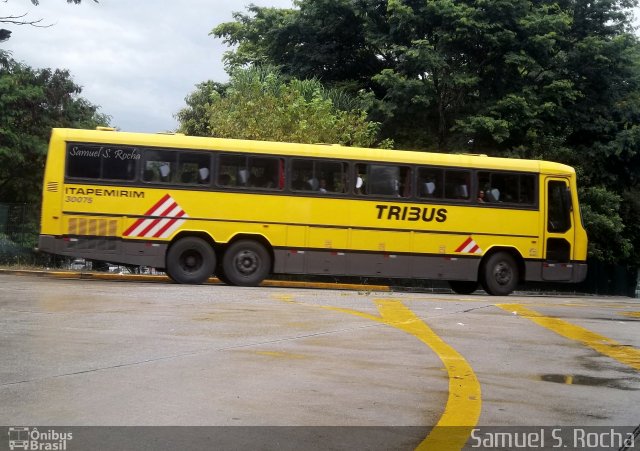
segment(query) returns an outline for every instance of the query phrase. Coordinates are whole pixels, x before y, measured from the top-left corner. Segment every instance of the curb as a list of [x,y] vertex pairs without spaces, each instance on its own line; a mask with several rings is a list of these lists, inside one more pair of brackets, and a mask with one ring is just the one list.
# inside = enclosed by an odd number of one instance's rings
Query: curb
[[[173,283],[168,276],[164,275],[113,274],[108,273],[65,271],[25,270],[0,269],[0,274],[45,277],[65,279],[102,280],[119,281],[140,282]],[[263,287],[296,288],[323,289],[362,291],[378,291],[389,292],[393,290],[389,285],[371,285],[349,284],[322,282],[310,282],[275,280],[265,280],[259,285]],[[207,280],[206,284],[211,284],[224,285],[217,277],[212,277]]]

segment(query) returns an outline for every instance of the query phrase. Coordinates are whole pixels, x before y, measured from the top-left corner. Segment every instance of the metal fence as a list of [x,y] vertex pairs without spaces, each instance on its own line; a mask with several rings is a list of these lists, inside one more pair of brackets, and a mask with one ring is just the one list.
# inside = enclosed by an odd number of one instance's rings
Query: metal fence
[[33,249],[36,247],[38,238],[40,216],[39,218],[40,207],[32,204],[24,204],[0,203],[0,262],[5,263],[20,263],[33,261],[34,257]]

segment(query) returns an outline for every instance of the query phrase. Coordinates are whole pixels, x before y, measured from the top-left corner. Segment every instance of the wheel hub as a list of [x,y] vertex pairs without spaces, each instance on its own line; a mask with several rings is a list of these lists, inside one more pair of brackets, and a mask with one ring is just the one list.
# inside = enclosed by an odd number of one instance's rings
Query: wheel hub
[[512,273],[510,268],[506,263],[501,263],[496,266],[494,273],[495,278],[496,282],[502,285],[506,285],[510,283],[512,279]]
[[256,254],[252,252],[244,252],[238,255],[237,262],[237,266],[238,270],[244,274],[249,274],[253,273],[257,269],[259,265],[258,258]]
[[182,256],[181,263],[182,261],[182,268],[187,271],[193,271],[199,269],[202,265],[202,260],[203,260],[201,255],[197,253],[192,251],[193,252],[185,252]]

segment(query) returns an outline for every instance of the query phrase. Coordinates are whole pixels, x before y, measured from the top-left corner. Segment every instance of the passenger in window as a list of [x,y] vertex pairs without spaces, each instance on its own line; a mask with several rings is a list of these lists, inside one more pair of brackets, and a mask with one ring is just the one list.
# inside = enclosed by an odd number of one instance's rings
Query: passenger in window
[[319,180],[314,177],[307,181],[307,189],[311,191],[317,191],[319,188]]
[[486,193],[487,200],[490,202],[499,202],[500,200],[500,191],[496,188],[495,188],[488,190]]
[[220,174],[219,179],[219,185],[222,186],[227,186],[231,185],[231,177],[229,174],[225,173],[224,174]]
[[164,164],[159,167],[161,179],[162,182],[166,182],[170,181],[170,174],[171,170],[169,164]]
[[327,189],[326,180],[324,179],[320,179],[319,183],[319,187],[318,191],[321,193],[327,193]]
[[393,179],[392,181],[391,179],[391,184],[392,192],[395,197],[401,197],[400,192],[400,183],[397,179]]
[[356,194],[364,194],[365,192],[364,181],[363,177],[359,174],[358,173],[356,180],[355,190]]
[[459,199],[468,199],[469,197],[468,192],[467,185],[456,185],[454,188],[454,198]]
[[239,169],[238,171],[237,184],[239,186],[245,186],[249,181],[250,172],[246,169]]
[[203,184],[207,184],[209,181],[209,173],[210,173],[209,169],[205,167],[202,167],[198,169],[198,171],[199,183]]
[[434,197],[434,194],[436,190],[436,184],[432,181],[428,181],[422,184],[422,197]]
[[480,203],[484,203],[485,201],[485,195],[484,191],[480,190],[478,194],[477,201]]

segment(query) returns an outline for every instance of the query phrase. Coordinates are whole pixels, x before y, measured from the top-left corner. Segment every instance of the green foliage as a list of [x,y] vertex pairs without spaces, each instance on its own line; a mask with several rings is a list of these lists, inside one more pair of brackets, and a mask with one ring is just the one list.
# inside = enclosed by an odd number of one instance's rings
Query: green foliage
[[[620,206],[620,216],[625,227],[623,237],[629,239],[632,249],[629,258],[627,261],[628,264],[636,267],[640,267],[640,234],[640,186],[636,185],[635,187],[624,191],[622,195],[622,200]],[[620,255],[614,261],[624,261]]]
[[227,85],[218,83],[213,81],[207,81],[197,85],[196,90],[187,96],[185,100],[187,107],[182,109],[175,115],[180,124],[180,132],[194,136],[212,136],[212,132],[209,121],[207,119],[209,110],[212,108],[212,99],[217,98],[224,94]]
[[606,263],[615,263],[629,257],[632,247],[630,240],[623,235],[625,227],[620,215],[622,197],[601,186],[595,186],[581,190],[582,216],[585,226],[589,232],[589,252],[590,256]]
[[73,82],[68,70],[34,69],[11,59],[5,55],[0,60],[0,202],[38,202],[41,192],[43,172],[49,136],[53,127],[93,128],[98,125],[107,125],[109,120],[107,116],[97,113],[98,108],[79,96],[81,88]]
[[[276,64],[289,76],[301,78],[316,76],[327,86],[342,86],[356,93],[366,90],[368,118],[381,123],[382,136],[394,139],[398,147],[430,150],[471,152],[510,157],[541,158],[575,165],[581,185],[593,257],[609,261],[640,262],[640,229],[627,222],[636,219],[632,193],[638,193],[640,181],[640,46],[632,28],[632,9],[639,3],[635,0],[556,1],[510,0],[297,0],[297,9],[282,10],[252,6],[246,14],[237,14],[234,21],[216,27],[212,33],[234,47],[225,60],[229,68],[252,62]],[[610,210],[603,211],[602,200],[611,201]]]
[[378,71],[382,66],[365,39],[365,24],[351,0],[294,1],[298,9],[279,9],[252,5],[247,8],[248,14],[234,13],[234,21],[222,24],[213,29],[211,34],[236,47],[234,51],[227,52],[224,59],[228,68],[267,64],[279,67],[283,74],[302,79],[317,78],[328,84],[335,85],[345,81],[356,90],[363,83],[367,84],[370,76]]
[[[253,68],[232,70],[229,84],[224,86],[210,82],[202,83],[187,99],[187,107],[177,114],[181,133],[229,138],[297,142],[302,143],[339,143],[345,145],[370,147],[375,144],[379,125],[367,120],[365,111],[354,108],[356,101],[335,90],[326,89],[317,79],[305,80],[287,79],[274,69]],[[337,106],[350,107],[342,110]]]

